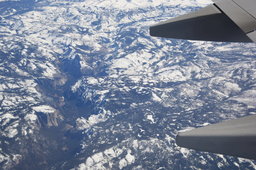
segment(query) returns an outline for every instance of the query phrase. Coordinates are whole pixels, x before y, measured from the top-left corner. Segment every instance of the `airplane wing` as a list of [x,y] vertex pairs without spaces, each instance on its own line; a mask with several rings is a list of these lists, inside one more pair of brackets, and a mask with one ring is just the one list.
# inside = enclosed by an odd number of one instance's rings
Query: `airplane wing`
[[201,151],[205,151],[210,152],[230,155],[240,157],[251,159],[256,159],[256,115],[252,115],[254,116],[249,116],[238,119],[225,121],[221,123],[207,126],[189,131],[185,132],[178,133],[176,138],[176,142],[178,146],[184,147]]
[[165,21],[150,27],[150,35],[158,37],[174,38],[179,39],[199,40],[210,41],[233,42],[256,42],[256,0],[220,0],[218,1],[214,1],[214,4],[208,6],[197,11],[187,14]]
[[[228,42],[256,42],[256,0],[222,0],[213,2],[215,3],[197,11],[177,17],[150,27],[150,34],[153,36],[171,38],[181,39]],[[176,140],[177,145],[184,147],[198,150],[230,155],[235,156],[252,159],[256,159],[256,115],[254,115],[238,119],[225,121],[225,122],[200,128],[185,132],[178,133]]]

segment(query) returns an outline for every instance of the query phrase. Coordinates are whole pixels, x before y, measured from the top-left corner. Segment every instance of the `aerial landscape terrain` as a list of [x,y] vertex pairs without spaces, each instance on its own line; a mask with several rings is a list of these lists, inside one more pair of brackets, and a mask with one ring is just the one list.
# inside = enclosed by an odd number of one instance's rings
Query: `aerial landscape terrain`
[[193,11],[212,3],[210,0],[78,0],[0,0],[0,165],[0,169],[132,169],[252,169],[256,169],[256,162],[252,160],[185,149],[177,146],[175,142],[175,137],[179,131],[200,127],[230,119],[256,114],[256,43],[230,43],[193,41],[158,38],[149,36],[149,26],[164,20]]

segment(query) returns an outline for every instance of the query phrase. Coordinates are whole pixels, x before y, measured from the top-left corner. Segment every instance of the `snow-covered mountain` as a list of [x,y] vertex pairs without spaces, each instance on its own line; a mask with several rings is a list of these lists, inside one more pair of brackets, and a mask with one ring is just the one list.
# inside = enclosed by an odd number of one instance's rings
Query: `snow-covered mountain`
[[3,169],[110,169],[178,169],[255,169],[255,161],[194,151],[178,147],[175,143],[175,136],[179,130],[188,129],[256,113],[256,75],[255,44],[198,42],[156,38],[150,37],[148,31],[150,25],[193,10],[211,3],[207,0],[150,0],[142,2],[137,0],[110,0],[32,1],[28,0],[18,1],[6,1],[0,0],[0,96],[1,105],[0,118],[0,164]]

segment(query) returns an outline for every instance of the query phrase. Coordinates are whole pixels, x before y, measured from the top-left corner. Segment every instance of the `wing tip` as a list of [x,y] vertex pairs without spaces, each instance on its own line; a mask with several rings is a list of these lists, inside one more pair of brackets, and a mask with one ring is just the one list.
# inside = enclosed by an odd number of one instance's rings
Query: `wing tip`
[[164,22],[161,22],[150,27],[149,29],[149,33],[151,36],[178,39],[196,40],[203,41],[231,42],[253,42],[230,18],[220,11],[214,5],[210,5],[198,11],[183,15]]

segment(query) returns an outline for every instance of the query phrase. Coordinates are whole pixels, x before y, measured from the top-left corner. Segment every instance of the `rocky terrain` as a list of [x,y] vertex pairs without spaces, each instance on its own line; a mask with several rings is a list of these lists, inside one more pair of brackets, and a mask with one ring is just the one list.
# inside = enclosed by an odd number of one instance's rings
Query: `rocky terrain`
[[178,131],[207,125],[256,113],[256,62],[255,57],[256,45],[252,44],[200,42],[155,38],[149,36],[148,27],[156,22],[191,11],[211,3],[210,1],[188,1],[154,0],[142,2],[135,0],[128,1],[122,0],[74,1],[32,1],[28,0],[18,1],[0,1],[0,127],[0,166],[4,169],[142,169],[255,169],[255,161],[194,151],[178,147],[175,143],[175,137]]

